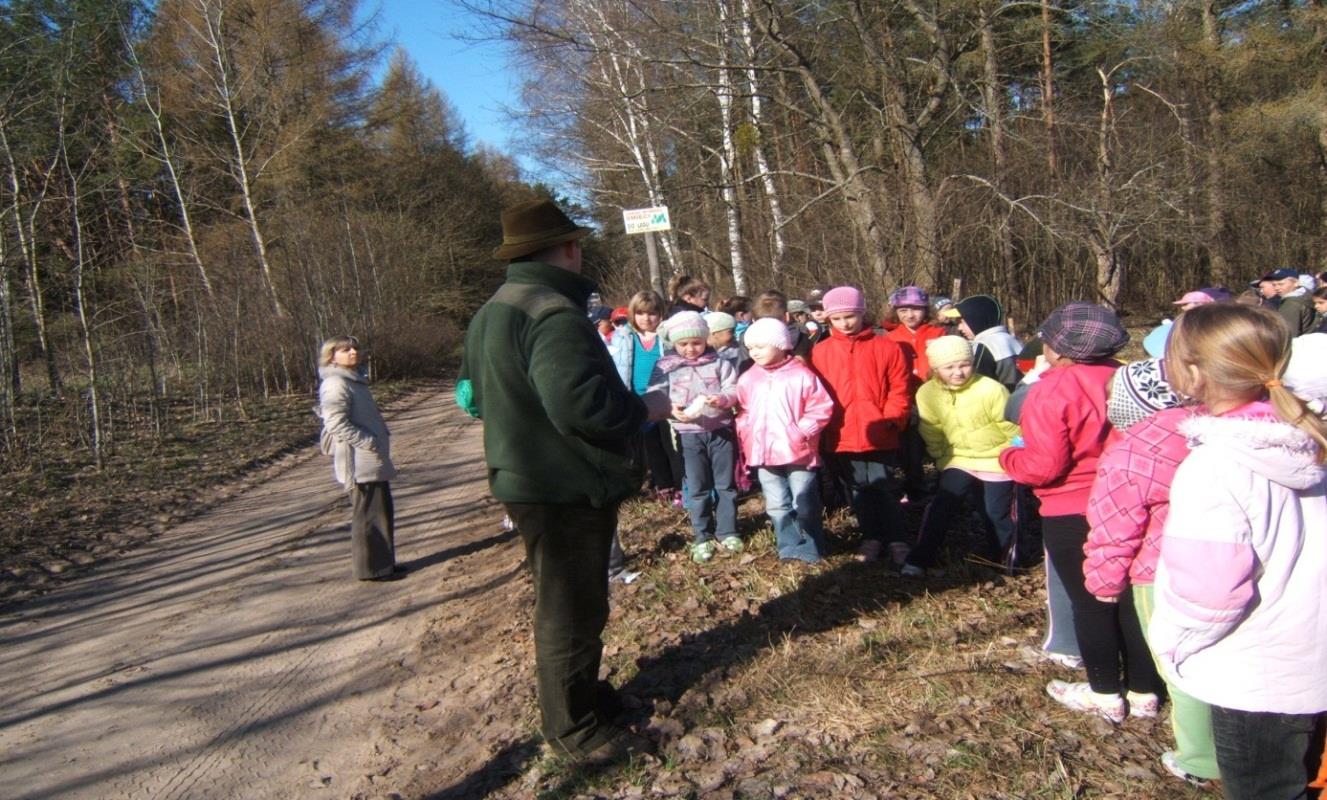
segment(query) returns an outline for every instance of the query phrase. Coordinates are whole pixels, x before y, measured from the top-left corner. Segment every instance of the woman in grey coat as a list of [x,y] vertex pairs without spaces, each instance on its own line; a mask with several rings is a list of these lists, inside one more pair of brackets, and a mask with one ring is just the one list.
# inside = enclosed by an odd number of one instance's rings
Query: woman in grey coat
[[389,481],[397,473],[390,457],[390,438],[386,424],[370,393],[366,375],[360,363],[361,347],[354,337],[332,337],[322,344],[319,358],[320,390],[320,414],[324,423],[321,439],[322,452],[333,456],[334,475],[351,496],[353,509],[352,526],[352,560],[354,577],[360,580],[384,580],[398,573],[394,559],[394,510]]

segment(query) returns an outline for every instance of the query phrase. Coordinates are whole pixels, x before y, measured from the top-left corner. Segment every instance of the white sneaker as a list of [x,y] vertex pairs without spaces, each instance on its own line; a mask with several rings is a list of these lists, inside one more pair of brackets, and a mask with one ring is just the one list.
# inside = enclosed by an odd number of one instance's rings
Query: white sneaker
[[1125,699],[1117,694],[1100,694],[1092,691],[1089,684],[1085,682],[1069,682],[1054,680],[1047,684],[1046,690],[1049,696],[1058,702],[1073,710],[1094,714],[1115,724],[1123,723],[1127,715],[1127,708]]
[[904,563],[900,569],[900,575],[903,577],[917,578],[924,577],[926,573],[925,569],[921,567],[912,564]]
[[1126,695],[1126,699],[1130,716],[1142,718],[1154,718],[1158,716],[1160,705],[1160,697],[1154,693],[1142,693],[1130,691]]
[[1178,764],[1176,751],[1165,751],[1160,758],[1163,768],[1171,775],[1197,788],[1206,788],[1210,787],[1210,781],[1188,773]]

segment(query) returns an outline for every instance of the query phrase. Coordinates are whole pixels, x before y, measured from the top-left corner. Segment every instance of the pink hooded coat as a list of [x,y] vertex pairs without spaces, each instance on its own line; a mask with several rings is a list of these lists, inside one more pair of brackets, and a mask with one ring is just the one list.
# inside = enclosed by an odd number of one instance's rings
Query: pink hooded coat
[[1207,703],[1237,710],[1307,715],[1327,710],[1327,516],[1327,468],[1317,462],[1318,446],[1306,433],[1281,421],[1266,402],[1255,402],[1222,416],[1198,416],[1180,426],[1192,450],[1175,474],[1155,585],[1155,610],[1148,637],[1163,671],[1183,691]]
[[790,358],[770,368],[753,365],[738,379],[737,394],[741,410],[737,419],[737,430],[747,464],[751,466],[797,466],[809,468],[819,466],[819,439],[833,412],[833,401],[824,386],[812,371],[799,360]]

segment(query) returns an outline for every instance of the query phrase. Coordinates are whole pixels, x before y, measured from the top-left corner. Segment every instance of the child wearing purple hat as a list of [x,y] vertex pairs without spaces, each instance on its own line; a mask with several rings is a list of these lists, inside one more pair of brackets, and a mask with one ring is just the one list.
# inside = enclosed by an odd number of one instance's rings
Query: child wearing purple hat
[[901,435],[905,495],[908,502],[921,501],[926,492],[924,474],[925,446],[918,431],[918,419],[915,407],[915,400],[918,390],[930,376],[931,370],[925,351],[929,342],[947,334],[946,329],[929,321],[931,299],[924,290],[916,286],[907,286],[892,292],[889,301],[900,323],[886,334],[887,338],[898,343],[909,360],[910,372],[909,393],[914,405],[907,428]]

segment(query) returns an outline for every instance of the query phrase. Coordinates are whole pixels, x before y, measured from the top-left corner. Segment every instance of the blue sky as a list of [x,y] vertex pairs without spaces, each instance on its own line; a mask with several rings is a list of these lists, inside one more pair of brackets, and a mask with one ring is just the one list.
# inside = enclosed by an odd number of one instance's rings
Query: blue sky
[[[504,152],[508,152],[508,126],[500,109],[503,104],[513,105],[520,88],[508,67],[505,46],[496,42],[469,42],[457,40],[456,35],[477,34],[483,30],[483,22],[444,0],[376,0],[380,13],[381,35],[392,39],[407,51],[422,73],[440,89],[462,117],[473,145],[483,143]],[[374,8],[374,0],[366,0],[363,10],[367,12]]]

